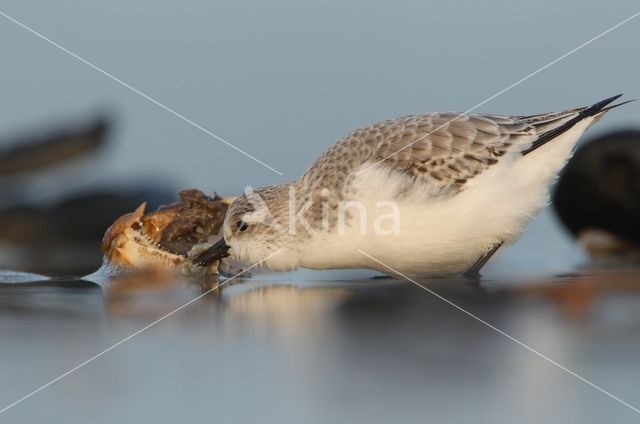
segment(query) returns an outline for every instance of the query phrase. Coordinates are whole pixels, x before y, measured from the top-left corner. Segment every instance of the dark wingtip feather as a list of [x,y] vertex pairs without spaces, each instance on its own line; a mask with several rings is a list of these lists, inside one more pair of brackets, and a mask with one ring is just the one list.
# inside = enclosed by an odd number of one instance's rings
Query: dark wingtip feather
[[572,128],[575,125],[579,122],[589,117],[605,113],[606,111],[629,102],[624,102],[617,105],[606,107],[610,104],[622,96],[622,94],[619,94],[603,100],[581,110],[578,115],[561,126],[542,134],[537,140],[533,142],[531,146],[523,151],[521,155],[525,155],[533,151]]
[[611,105],[604,108],[600,111],[601,113],[606,112],[610,110],[624,105],[629,103],[637,101],[639,99],[631,99],[626,101]]
[[587,108],[583,110],[580,114],[583,117],[593,116],[601,111],[608,105],[616,100],[624,94],[619,94],[614,96],[613,96],[598,102]]

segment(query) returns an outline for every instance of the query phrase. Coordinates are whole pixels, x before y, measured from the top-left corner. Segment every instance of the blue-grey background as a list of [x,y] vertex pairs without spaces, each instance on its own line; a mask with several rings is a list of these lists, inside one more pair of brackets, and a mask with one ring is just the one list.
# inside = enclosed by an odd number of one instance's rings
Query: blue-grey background
[[[532,2],[482,1],[211,1],[71,0],[47,1],[1,0],[0,10],[284,173],[279,176],[0,16],[0,135],[10,135],[108,111],[116,122],[113,145],[104,156],[73,168],[44,173],[28,188],[36,198],[46,199],[60,192],[145,179],[228,194],[238,193],[244,185],[270,185],[297,178],[317,155],[353,128],[400,115],[442,110],[464,111],[640,10],[637,0],[598,2],[544,0]],[[183,317],[128,346],[9,411],[0,422],[34,422],[53,417],[56,422],[119,422],[209,419],[298,421],[349,420],[464,420],[486,421],[538,419],[599,422],[614,415],[620,422],[637,418],[633,412],[494,334],[477,345],[489,348],[463,358],[464,367],[447,368],[447,358],[472,350],[477,327],[461,330],[453,324],[435,334],[443,336],[433,345],[421,334],[431,317],[409,316],[396,327],[368,327],[367,332],[341,333],[343,322],[319,303],[321,311],[289,314],[286,327],[265,310],[226,326]],[[632,98],[640,96],[639,17],[479,108],[478,112],[528,114],[585,105],[620,92]],[[147,323],[149,318],[115,324],[100,314],[86,323],[64,326],[68,338],[58,338],[59,326],[44,318],[4,320],[2,394],[0,408]],[[637,381],[626,373],[635,366],[628,350],[602,363],[598,348],[608,342],[605,335],[591,341],[569,321],[572,340],[546,315],[528,320],[525,313],[508,327],[618,393],[630,393]],[[547,210],[533,222],[523,239],[489,266],[496,273],[570,270],[583,259]],[[640,123],[640,106],[637,102],[608,115],[590,134]],[[627,364],[629,368],[593,370],[592,364]],[[433,373],[416,372],[430,357]],[[443,321],[457,315],[451,309],[439,315]],[[86,321],[86,310],[67,314]],[[390,337],[376,345],[378,330]],[[346,349],[354,337],[361,349]],[[615,321],[615,312],[606,309],[603,315]],[[86,305],[87,311],[100,307],[100,301]],[[292,307],[284,300],[275,309]],[[451,342],[458,330],[465,337]]]
[[[62,190],[78,190],[111,182],[123,184],[142,178],[227,194],[239,193],[245,185],[262,186],[298,178],[317,155],[350,130],[377,121],[407,114],[444,110],[464,111],[635,13],[637,1],[606,3],[572,1],[500,2],[407,1],[403,2],[355,1],[296,2],[286,1],[126,1],[92,2],[82,1],[32,2],[2,0],[1,11],[284,173],[281,177],[0,16],[1,79],[0,134],[11,135],[30,128],[105,112],[112,114],[116,123],[113,147],[99,159],[83,165],[83,178],[77,178],[78,168],[44,173],[30,188],[36,198],[46,199]],[[620,92],[632,97],[640,96],[640,57],[637,46],[640,24],[633,20],[477,109],[483,113],[526,114],[584,105]],[[531,249],[525,262],[554,269],[576,258],[558,230],[546,231],[551,222],[544,222],[545,235],[526,234],[531,245],[544,240],[544,249]],[[592,133],[640,122],[640,107],[636,103],[611,113]],[[523,254],[509,252],[501,258],[518,260]],[[531,228],[540,234],[538,221]]]

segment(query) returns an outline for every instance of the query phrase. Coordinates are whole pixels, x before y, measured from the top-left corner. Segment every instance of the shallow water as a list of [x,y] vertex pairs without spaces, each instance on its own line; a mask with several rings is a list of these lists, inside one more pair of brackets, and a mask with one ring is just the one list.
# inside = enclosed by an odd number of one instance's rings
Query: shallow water
[[[219,421],[312,422],[426,422],[540,422],[632,422],[638,414],[418,286],[394,280],[321,281],[315,282],[271,281],[245,280],[207,295],[0,415],[0,422],[130,422]],[[554,278],[487,280],[478,287],[462,280],[432,280],[424,286],[634,406],[640,405],[640,294],[640,279],[636,273],[591,273]],[[203,293],[202,286],[162,281],[101,283],[80,280],[0,284],[0,364],[2,408]]]

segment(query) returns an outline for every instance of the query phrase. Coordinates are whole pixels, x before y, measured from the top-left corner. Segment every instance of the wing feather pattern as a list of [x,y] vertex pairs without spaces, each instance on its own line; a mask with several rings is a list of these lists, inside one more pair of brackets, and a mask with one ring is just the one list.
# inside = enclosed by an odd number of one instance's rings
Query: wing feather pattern
[[434,192],[454,193],[462,189],[468,181],[506,157],[516,158],[528,153],[561,134],[581,120],[591,116],[598,116],[610,109],[604,107],[620,96],[616,96],[588,107],[528,116],[509,116],[482,114],[465,114],[448,112],[406,116],[371,125],[354,131],[336,143],[309,168],[302,178],[312,187],[321,185],[333,186],[335,178],[347,182],[354,172],[373,166],[383,166],[433,185]]

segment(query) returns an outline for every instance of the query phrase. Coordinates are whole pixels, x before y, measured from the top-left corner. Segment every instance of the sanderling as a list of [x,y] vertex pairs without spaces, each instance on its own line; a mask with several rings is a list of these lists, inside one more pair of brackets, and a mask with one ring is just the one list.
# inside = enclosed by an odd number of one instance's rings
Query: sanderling
[[202,264],[229,255],[243,262],[254,263],[280,249],[280,253],[264,261],[263,266],[269,270],[369,268],[388,274],[389,270],[382,262],[410,278],[475,274],[500,247],[516,240],[532,217],[549,202],[548,186],[570,157],[578,137],[609,110],[622,104],[610,105],[620,94],[587,107],[529,116],[441,113],[408,116],[376,124],[354,131],[339,141],[315,161],[299,180],[280,185],[250,190],[235,200],[227,211],[221,240],[195,260]]

